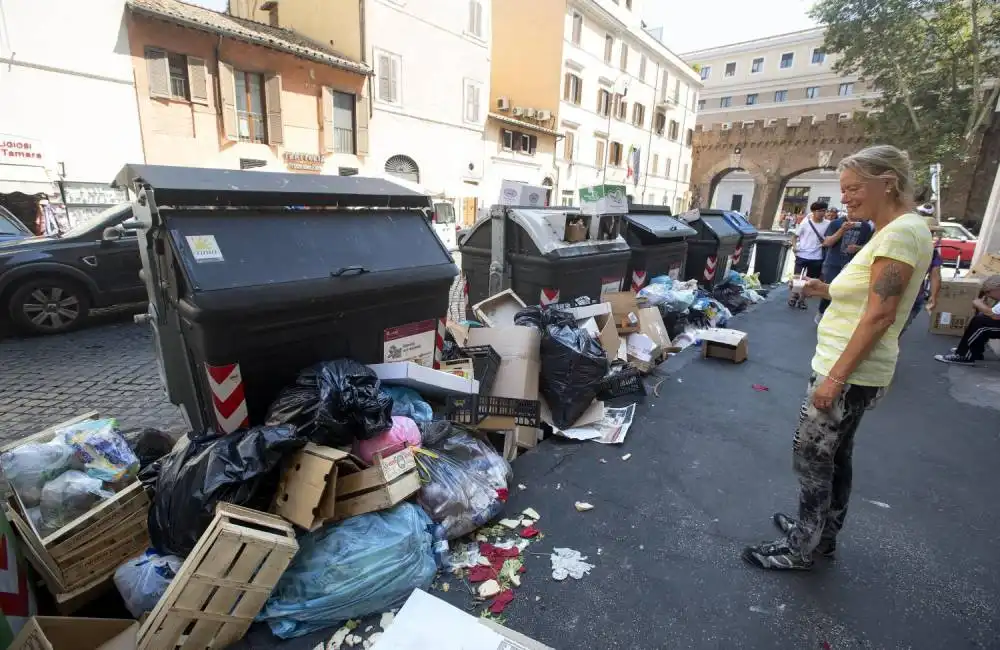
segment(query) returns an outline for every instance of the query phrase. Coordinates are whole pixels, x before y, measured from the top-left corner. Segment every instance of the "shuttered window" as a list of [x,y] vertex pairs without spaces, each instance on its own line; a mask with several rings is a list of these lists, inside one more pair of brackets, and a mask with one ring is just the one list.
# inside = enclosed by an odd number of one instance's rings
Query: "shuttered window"
[[389,53],[379,52],[376,57],[377,97],[382,102],[397,104],[401,103],[400,80],[401,59],[397,56]]
[[334,137],[333,152],[338,153],[355,154],[354,130],[356,99],[355,94],[333,91],[332,96],[332,125]]
[[[239,141],[267,144],[283,144],[283,133],[281,113],[281,84],[279,75],[236,70],[231,73],[233,78],[234,106],[236,121],[236,134]],[[224,107],[228,103],[223,89]]]
[[150,97],[169,99],[186,100],[202,104],[208,104],[208,83],[205,59],[169,52],[159,48],[147,47],[145,53]]

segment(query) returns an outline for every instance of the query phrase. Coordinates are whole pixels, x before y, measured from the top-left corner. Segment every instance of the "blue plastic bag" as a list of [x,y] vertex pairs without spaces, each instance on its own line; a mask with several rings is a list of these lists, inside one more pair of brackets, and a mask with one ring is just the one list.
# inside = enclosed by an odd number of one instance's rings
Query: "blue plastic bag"
[[390,395],[393,400],[392,416],[408,417],[417,423],[424,422],[429,422],[433,420],[433,414],[431,406],[414,390],[403,386],[388,386],[382,385],[382,391]]
[[281,638],[294,638],[325,628],[338,626],[347,620],[382,612],[399,605],[417,588],[428,589],[438,571],[433,549],[432,522],[420,507],[404,502],[389,510],[359,515],[299,537],[300,550],[279,581],[257,619],[268,624],[273,634]]
[[183,564],[184,559],[171,555],[161,555],[149,548],[144,554],[130,560],[119,566],[114,575],[114,582],[126,606],[135,618],[139,618],[143,613],[152,611]]

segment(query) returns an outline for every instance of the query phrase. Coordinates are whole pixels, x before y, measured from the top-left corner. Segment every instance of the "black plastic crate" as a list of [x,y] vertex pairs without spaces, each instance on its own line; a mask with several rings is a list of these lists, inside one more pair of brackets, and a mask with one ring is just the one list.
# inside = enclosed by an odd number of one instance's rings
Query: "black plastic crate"
[[489,344],[480,346],[468,346],[460,349],[462,354],[473,361],[475,379],[479,382],[479,394],[486,396],[491,390],[501,363],[501,357]]
[[488,417],[512,417],[516,425],[538,428],[540,424],[540,402],[536,400],[528,400],[480,395],[454,396],[450,394],[447,398],[445,414],[448,420],[455,422],[472,426],[476,426]]
[[602,381],[598,393],[597,398],[601,400],[609,400],[618,397],[635,393],[646,394],[645,387],[639,370],[632,367],[627,367],[618,372],[605,376]]

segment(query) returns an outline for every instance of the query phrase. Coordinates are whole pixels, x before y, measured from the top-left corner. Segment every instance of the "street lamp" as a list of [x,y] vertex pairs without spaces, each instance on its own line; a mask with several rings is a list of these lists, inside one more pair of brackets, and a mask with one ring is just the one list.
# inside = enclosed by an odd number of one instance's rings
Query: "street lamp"
[[[609,100],[609,106],[606,133],[607,131],[608,143],[607,150],[605,153],[602,176],[602,185],[606,184],[606,178],[608,159],[610,156],[610,149],[612,142],[610,136],[611,119],[613,111],[615,110],[614,102],[615,90],[619,81],[629,76],[628,73],[622,73],[616,78],[611,87],[611,96]],[[622,94],[623,98],[627,97],[628,87],[627,79]]]

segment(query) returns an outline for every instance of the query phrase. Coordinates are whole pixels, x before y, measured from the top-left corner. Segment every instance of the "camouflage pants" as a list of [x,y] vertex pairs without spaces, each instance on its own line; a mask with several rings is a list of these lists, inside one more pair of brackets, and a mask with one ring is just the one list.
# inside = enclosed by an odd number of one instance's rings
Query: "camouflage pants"
[[855,434],[865,411],[873,407],[884,392],[882,388],[847,385],[828,411],[817,410],[812,402],[813,393],[825,378],[814,374],[810,379],[806,396],[801,408],[799,422],[793,445],[794,468],[799,480],[800,488],[798,523],[789,534],[789,545],[805,557],[809,557],[821,540],[835,540],[845,521],[852,482],[852,458]]

